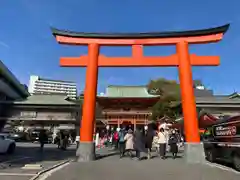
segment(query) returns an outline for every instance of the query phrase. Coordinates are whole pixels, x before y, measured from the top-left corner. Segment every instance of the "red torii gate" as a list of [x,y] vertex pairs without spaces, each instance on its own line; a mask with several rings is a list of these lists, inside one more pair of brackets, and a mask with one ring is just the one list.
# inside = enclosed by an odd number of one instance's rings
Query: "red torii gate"
[[[191,66],[217,66],[220,62],[220,58],[217,56],[198,56],[193,54],[189,54],[188,48],[189,44],[199,44],[217,42],[222,39],[224,34],[229,29],[229,24],[223,26],[209,29],[185,31],[179,32],[131,33],[89,33],[65,31],[52,28],[52,32],[56,39],[60,44],[77,45],[88,45],[88,55],[79,57],[64,57],[60,58],[60,65],[66,67],[87,67],[83,111],[80,132],[80,145],[77,153],[79,161],[87,161],[95,159],[95,146],[93,140],[93,131],[95,119],[95,114],[96,96],[98,76],[98,67],[141,67],[164,66],[177,66],[179,70],[179,75],[181,91],[184,120],[184,125],[186,137],[186,151],[198,148],[190,148],[193,146],[198,146],[200,141],[195,100],[193,89]],[[143,56],[143,46],[155,46],[157,45],[175,45],[177,50],[176,54],[163,57],[159,57]],[[132,46],[132,57],[107,57],[99,54],[99,50],[100,46]],[[200,153],[195,151],[188,154],[195,156]]]

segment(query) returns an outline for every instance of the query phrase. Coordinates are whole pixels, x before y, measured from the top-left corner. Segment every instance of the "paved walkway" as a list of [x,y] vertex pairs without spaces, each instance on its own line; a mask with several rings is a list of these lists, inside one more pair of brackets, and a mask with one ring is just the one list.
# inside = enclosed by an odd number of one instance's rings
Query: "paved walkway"
[[125,179],[138,180],[147,180],[145,179],[158,180],[162,179],[165,180],[205,180],[227,180],[237,180],[240,178],[240,174],[235,173],[223,170],[203,164],[194,165],[190,165],[186,164],[184,158],[179,158],[174,160],[170,158],[166,160],[162,160],[156,157],[150,160],[135,161],[128,158],[119,159],[119,155],[114,155],[112,156],[106,157],[94,162],[84,163],[78,163],[74,162],[58,171],[52,174],[47,180],[77,180],[81,179],[94,180],[104,180],[108,179],[121,180]]

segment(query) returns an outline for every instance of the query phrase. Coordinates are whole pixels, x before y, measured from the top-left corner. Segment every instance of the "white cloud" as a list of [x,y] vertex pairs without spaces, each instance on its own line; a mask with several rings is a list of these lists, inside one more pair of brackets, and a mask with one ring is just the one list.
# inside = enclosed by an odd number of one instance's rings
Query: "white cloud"
[[0,46],[2,46],[6,48],[10,48],[10,46],[4,42],[2,41],[0,41]]

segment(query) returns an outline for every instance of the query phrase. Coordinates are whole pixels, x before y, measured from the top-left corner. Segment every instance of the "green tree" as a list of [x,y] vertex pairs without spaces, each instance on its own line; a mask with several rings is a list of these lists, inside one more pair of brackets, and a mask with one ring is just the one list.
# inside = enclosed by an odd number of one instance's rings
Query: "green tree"
[[172,100],[179,100],[181,99],[180,92],[180,86],[176,81],[172,80],[168,80],[163,78],[158,78],[160,79],[152,80],[150,81],[148,85],[148,91],[149,93],[155,95],[159,95],[163,97],[161,98],[166,98],[167,96],[167,101]]
[[181,100],[180,90],[180,86],[176,81],[164,79],[165,78],[161,78],[156,80],[151,80],[148,85],[148,92],[151,94],[160,96],[160,100],[152,107],[152,117],[150,117],[154,120],[156,120],[165,116],[169,117],[170,118],[177,118],[179,115],[181,110],[178,108],[174,108],[176,107],[175,104]]

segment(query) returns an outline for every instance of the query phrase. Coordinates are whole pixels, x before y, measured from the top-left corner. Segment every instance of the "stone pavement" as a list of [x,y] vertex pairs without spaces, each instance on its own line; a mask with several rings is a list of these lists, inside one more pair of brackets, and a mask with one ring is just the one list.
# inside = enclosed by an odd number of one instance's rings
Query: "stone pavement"
[[101,159],[97,161],[85,163],[80,163],[74,162],[58,171],[52,174],[47,180],[76,180],[80,179],[85,180],[104,180],[109,179],[120,180],[124,179],[139,180],[147,180],[145,179],[157,180],[161,179],[168,180],[208,180],[236,180],[240,178],[240,174],[235,173],[223,170],[203,164],[187,164],[184,158],[178,158],[174,160],[170,158],[162,160],[157,157],[150,160],[144,160],[140,161],[132,160],[128,158],[119,159],[119,155],[112,155]]

